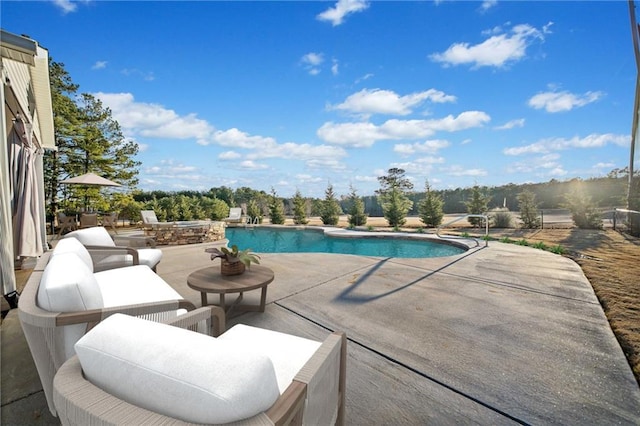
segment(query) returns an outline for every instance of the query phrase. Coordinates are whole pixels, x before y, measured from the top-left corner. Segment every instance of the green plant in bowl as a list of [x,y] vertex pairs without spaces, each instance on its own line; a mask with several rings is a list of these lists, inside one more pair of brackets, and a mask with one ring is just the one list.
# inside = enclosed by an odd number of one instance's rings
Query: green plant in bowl
[[230,249],[226,247],[205,249],[205,252],[211,253],[211,260],[218,258],[225,260],[230,263],[242,262],[247,268],[252,263],[260,264],[260,256],[252,252],[251,247],[240,251],[237,245],[232,245]]

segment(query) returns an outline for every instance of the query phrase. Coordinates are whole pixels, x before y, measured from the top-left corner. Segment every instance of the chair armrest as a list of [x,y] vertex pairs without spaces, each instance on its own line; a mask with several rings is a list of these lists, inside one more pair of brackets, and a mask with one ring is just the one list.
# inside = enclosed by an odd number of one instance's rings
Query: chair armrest
[[147,247],[156,248],[156,243],[155,239],[151,236],[144,236],[117,236],[113,237],[116,246],[124,246],[136,248],[141,247]]
[[305,403],[307,384],[294,380],[270,408],[265,413],[275,426],[288,425],[302,425]]
[[[131,255],[133,260],[133,265],[140,265],[138,252],[135,248],[127,247],[123,247],[117,246],[113,247],[107,246],[94,246],[90,245],[85,247],[89,252],[93,259],[94,257],[97,258],[120,254],[125,255]],[[129,266],[126,262],[122,262],[122,264],[115,264],[112,268],[125,266]],[[98,263],[94,260],[94,266]]]
[[88,323],[87,331],[99,322],[116,313],[120,313],[135,316],[159,314],[180,309],[185,309],[188,311],[195,310],[195,305],[183,299],[181,300],[173,300],[149,303],[119,306],[108,308],[71,312],[59,313],[56,317],[55,325],[59,326]]
[[225,331],[225,325],[226,318],[225,311],[221,308],[217,306],[208,306],[199,308],[174,318],[165,321],[166,324],[195,331],[212,336],[217,337]]

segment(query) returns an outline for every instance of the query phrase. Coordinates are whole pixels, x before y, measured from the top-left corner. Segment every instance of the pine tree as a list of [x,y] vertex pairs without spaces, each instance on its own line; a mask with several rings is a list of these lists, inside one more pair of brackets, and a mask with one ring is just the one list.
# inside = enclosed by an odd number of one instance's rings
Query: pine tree
[[[478,215],[482,214],[486,214],[488,210],[488,204],[489,198],[482,193],[478,185],[474,185],[472,189],[471,195],[471,199],[465,203],[467,208],[467,214],[474,214]],[[475,227],[482,225],[484,219],[476,217],[471,217],[467,219],[471,225]]]
[[349,206],[348,215],[348,221],[349,225],[353,227],[365,225],[367,221],[367,216],[364,210],[364,203],[361,197],[358,196],[354,187],[350,185],[350,193],[348,197]]
[[425,198],[420,201],[418,205],[418,212],[421,220],[427,227],[436,227],[441,224],[444,216],[443,207],[444,202],[440,196],[431,190],[428,179],[425,184]]
[[378,177],[381,187],[376,193],[383,211],[383,214],[389,225],[396,228],[405,224],[407,215],[414,203],[407,197],[407,193],[413,189],[413,184],[405,177],[403,169],[395,168],[390,168],[387,175]]
[[[119,183],[126,189],[133,189],[138,183],[137,175],[140,163],[134,159],[138,151],[137,143],[124,139],[119,123],[112,118],[110,109],[104,107],[100,101],[92,95],[84,93],[75,101],[78,86],[73,83],[63,64],[51,61],[50,76],[57,152],[48,154],[45,160],[47,171],[45,178],[48,200],[55,206],[57,196],[61,189],[59,180],[91,172]],[[67,198],[64,202],[64,207],[71,209],[78,209],[85,206],[90,199],[94,208],[105,210],[109,208],[109,203],[99,187],[85,187],[77,185],[64,187]]]
[[259,206],[257,201],[253,199],[252,199],[248,201],[247,206],[247,215],[255,220],[256,217],[258,221],[258,223],[262,223],[263,215],[262,216],[262,211]]
[[308,223],[306,216],[306,200],[302,196],[299,190],[297,190],[293,199],[294,210],[293,214],[293,218],[294,224],[303,225]]
[[333,191],[333,187],[330,183],[325,191],[325,198],[322,203],[320,217],[324,225],[337,225],[339,220],[339,216],[341,212],[341,209]]
[[541,222],[538,212],[538,207],[535,201],[536,194],[528,190],[525,190],[517,195],[517,199],[519,204],[520,216],[519,217],[523,224],[523,228],[531,229],[540,228]]
[[269,203],[269,207],[270,219],[272,224],[285,224],[284,210],[284,206],[282,200],[278,197],[276,192],[274,188],[272,188]]

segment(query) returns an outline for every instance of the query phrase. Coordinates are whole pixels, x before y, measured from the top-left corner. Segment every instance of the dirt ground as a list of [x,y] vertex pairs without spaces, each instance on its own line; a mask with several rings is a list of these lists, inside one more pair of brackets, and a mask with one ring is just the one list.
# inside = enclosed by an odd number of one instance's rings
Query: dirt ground
[[[614,230],[605,222],[605,230],[585,230],[574,228],[566,221],[555,228],[538,230],[508,229],[490,229],[490,236],[499,239],[505,237],[515,240],[525,239],[532,244],[541,242],[550,247],[561,245],[565,250],[565,256],[569,257],[579,264],[594,289],[615,334],[626,356],[638,382],[640,385],[640,239]],[[472,230],[466,222],[459,222],[447,233],[456,233],[467,232],[474,236],[483,236],[484,230]],[[371,226],[380,231],[391,231],[384,218],[368,218],[367,226]],[[403,230],[414,231],[422,225],[418,218],[409,217]],[[341,216],[338,226],[347,227],[346,216]],[[309,225],[323,225],[318,218],[311,218]],[[445,216],[444,223],[450,219]]]

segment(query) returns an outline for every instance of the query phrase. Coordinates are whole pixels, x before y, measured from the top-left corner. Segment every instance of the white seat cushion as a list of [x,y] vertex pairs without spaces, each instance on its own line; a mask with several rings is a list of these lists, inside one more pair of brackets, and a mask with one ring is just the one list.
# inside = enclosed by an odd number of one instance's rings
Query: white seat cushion
[[109,307],[125,305],[183,299],[183,297],[147,266],[143,265],[138,265],[114,269],[93,273],[96,280],[102,296],[104,307]]
[[72,237],[78,239],[84,246],[107,246],[114,247],[115,243],[105,227],[92,227],[78,230],[66,234],[64,238],[68,238]]
[[91,255],[85,247],[80,241],[75,238],[69,237],[71,238],[64,238],[57,242],[52,253],[52,257],[62,253],[69,253],[69,252],[77,254],[78,256],[93,273],[94,269],[93,262]]
[[218,340],[233,342],[244,348],[247,352],[260,353],[269,357],[274,365],[279,389],[281,394],[289,386],[298,372],[317,350],[321,346],[321,342],[311,340],[279,332],[238,324],[233,327],[220,336]]
[[279,395],[273,366],[268,357],[238,347],[232,342],[224,342],[209,336],[170,326],[124,315],[116,314],[103,321],[84,336],[75,346],[85,376],[92,383],[115,396],[132,404],[175,418],[189,422],[210,424],[226,423],[249,418],[266,410],[275,402]]

